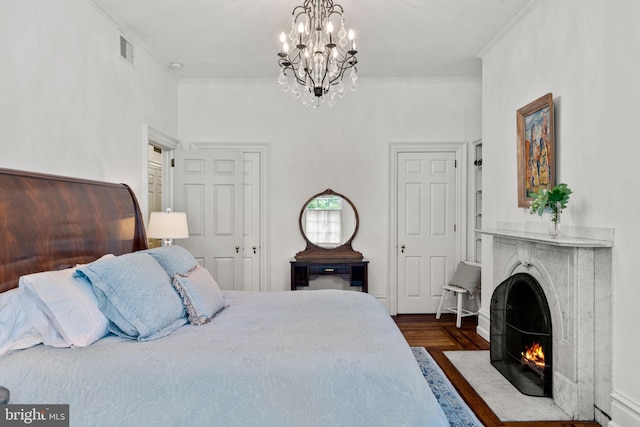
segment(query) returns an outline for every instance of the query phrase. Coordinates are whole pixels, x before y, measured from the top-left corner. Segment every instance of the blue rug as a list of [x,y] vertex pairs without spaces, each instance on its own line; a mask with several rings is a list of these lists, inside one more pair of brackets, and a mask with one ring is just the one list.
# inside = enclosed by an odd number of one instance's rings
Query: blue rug
[[412,350],[421,369],[423,374],[438,402],[442,408],[449,422],[451,427],[483,427],[483,425],[469,408],[450,382],[447,378],[444,373],[424,347],[412,347]]

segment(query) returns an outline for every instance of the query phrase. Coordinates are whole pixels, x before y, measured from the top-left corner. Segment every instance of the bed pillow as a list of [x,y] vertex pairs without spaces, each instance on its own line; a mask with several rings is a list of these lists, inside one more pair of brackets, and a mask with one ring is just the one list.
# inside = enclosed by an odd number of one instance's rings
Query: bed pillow
[[42,343],[42,336],[40,332],[34,328],[28,318],[27,313],[22,307],[19,297],[19,289],[15,288],[0,294],[0,356],[11,350],[24,349]]
[[189,251],[180,246],[174,245],[166,247],[160,247],[144,251],[142,251],[152,256],[162,267],[170,277],[174,277],[177,274],[185,275],[199,265],[197,261]]
[[[24,309],[28,314],[33,325],[42,333],[44,344],[59,347],[83,347],[91,344],[106,335],[108,321],[99,308],[97,299],[89,282],[83,277],[74,277],[75,267],[65,270],[41,272],[23,276],[19,280],[19,286]],[[109,259],[108,255],[101,259]]]
[[189,323],[196,325],[201,325],[210,322],[213,317],[225,307],[225,299],[217,283],[208,270],[199,265],[195,269],[184,275],[176,274],[173,279],[173,285],[182,298],[188,317]]
[[171,279],[151,255],[143,252],[136,252],[101,261],[79,268],[77,274],[84,275],[91,283],[101,311],[109,320],[108,330],[120,336],[145,341],[156,339],[168,335],[187,321],[181,299],[171,285]]

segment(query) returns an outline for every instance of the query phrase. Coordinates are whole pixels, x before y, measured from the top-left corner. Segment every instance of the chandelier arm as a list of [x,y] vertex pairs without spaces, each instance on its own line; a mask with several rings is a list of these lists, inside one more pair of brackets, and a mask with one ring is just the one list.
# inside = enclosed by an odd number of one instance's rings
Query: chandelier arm
[[[311,3],[311,0],[305,0],[302,5],[299,5],[294,8],[292,12],[292,16],[299,16],[301,13],[305,13],[309,11],[310,9],[309,3]],[[299,12],[298,15],[296,15],[296,10],[299,10],[297,9],[302,9],[302,12]]]
[[[293,10],[292,15],[292,17],[294,22],[297,22],[298,18],[302,15],[306,15],[310,12],[309,11],[305,6],[298,6]],[[302,10],[296,14],[296,9],[304,9]]]
[[344,73],[348,70],[352,68],[357,72],[357,66],[356,68],[357,61],[356,57],[352,55],[349,57],[355,60],[352,64],[350,60],[348,64],[346,60],[341,66],[340,66],[338,74],[332,79],[330,79],[330,83],[331,85],[335,85],[339,84],[339,81],[343,80],[344,76]]
[[[296,81],[301,85],[306,85],[306,81],[300,77],[298,73],[296,72],[296,68],[293,66],[299,64],[299,62],[295,62],[291,61],[287,58],[282,58],[278,61],[281,68],[281,72],[286,76],[287,76],[286,70],[291,70]],[[287,63],[290,65],[285,65],[285,63]]]

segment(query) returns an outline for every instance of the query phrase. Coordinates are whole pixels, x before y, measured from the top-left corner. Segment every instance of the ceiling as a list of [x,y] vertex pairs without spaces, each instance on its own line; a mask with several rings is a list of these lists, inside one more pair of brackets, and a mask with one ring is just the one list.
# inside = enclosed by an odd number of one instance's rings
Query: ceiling
[[[303,0],[92,0],[127,31],[133,33],[157,59],[166,64],[176,61],[184,64],[184,68],[174,73],[179,79],[244,79],[276,78],[278,73],[277,54],[280,48],[278,38],[280,33],[290,28],[291,11]],[[355,29],[358,48],[358,75],[367,78],[416,78],[481,76],[481,60],[476,57],[532,0],[335,0],[344,7],[346,27]]]

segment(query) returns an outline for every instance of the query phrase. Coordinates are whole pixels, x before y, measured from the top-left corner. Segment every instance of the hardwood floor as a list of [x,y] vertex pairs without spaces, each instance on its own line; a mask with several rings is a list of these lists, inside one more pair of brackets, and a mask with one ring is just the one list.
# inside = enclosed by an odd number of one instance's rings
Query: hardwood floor
[[483,424],[488,427],[599,427],[598,423],[592,422],[558,421],[528,422],[501,422],[475,391],[467,382],[443,353],[445,351],[468,350],[489,350],[489,343],[476,333],[477,318],[473,317],[462,318],[462,328],[455,328],[455,314],[443,314],[440,320],[436,320],[434,315],[398,315],[393,318],[411,347],[425,347],[440,366],[456,389]]

